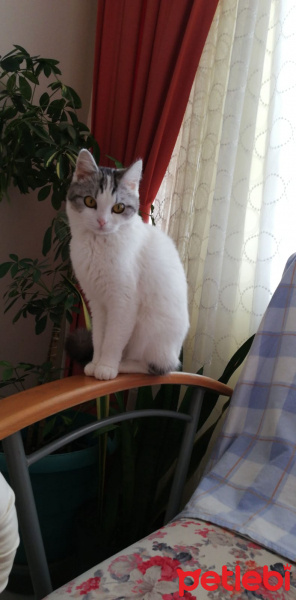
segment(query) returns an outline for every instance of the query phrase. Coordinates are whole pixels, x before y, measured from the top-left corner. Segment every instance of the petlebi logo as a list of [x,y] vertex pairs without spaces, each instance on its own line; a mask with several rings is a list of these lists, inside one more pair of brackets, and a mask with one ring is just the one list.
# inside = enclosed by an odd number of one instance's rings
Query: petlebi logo
[[[287,564],[284,567],[284,578],[278,571],[270,570],[266,565],[261,569],[262,573],[254,570],[249,570],[241,575],[241,568],[238,564],[233,571],[229,570],[226,565],[222,566],[222,574],[220,575],[215,571],[210,570],[202,573],[200,568],[193,571],[185,571],[177,569],[179,580],[179,596],[183,597],[185,591],[191,591],[195,589],[199,586],[208,591],[214,591],[221,587],[226,590],[231,591],[239,591],[243,589],[250,591],[257,591],[261,586],[270,591],[275,591],[282,589],[286,591],[290,590],[290,575],[291,565]],[[228,580],[231,576],[231,582]],[[194,580],[192,584],[190,580]]]

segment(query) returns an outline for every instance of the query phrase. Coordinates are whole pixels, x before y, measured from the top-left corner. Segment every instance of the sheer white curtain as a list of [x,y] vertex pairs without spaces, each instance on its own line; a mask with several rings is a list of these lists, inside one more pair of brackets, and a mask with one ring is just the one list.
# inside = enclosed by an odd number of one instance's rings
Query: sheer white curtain
[[216,377],[220,375],[227,361],[241,343],[255,332],[289,255],[296,250],[295,230],[296,220],[296,3],[292,0],[220,0],[193,87],[183,123],[168,170],[155,202],[155,222],[171,235],[178,247],[188,277],[191,327],[185,349],[185,368],[194,371],[205,365],[205,373]]

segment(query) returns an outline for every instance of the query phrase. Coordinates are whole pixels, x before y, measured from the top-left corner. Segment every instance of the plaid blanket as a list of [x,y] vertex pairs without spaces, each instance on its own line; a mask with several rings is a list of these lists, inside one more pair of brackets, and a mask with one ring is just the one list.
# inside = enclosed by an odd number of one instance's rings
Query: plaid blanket
[[181,515],[205,519],[245,535],[291,560],[296,561],[296,349],[296,253],[288,261],[281,281],[270,302],[257,333],[234,392],[226,420],[211,457],[209,468]]

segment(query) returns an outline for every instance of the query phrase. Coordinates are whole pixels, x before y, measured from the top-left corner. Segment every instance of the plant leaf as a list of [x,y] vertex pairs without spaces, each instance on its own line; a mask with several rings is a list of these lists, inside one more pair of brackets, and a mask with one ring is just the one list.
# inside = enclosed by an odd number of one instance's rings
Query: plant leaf
[[10,56],[5,58],[0,61],[0,64],[3,70],[9,72],[14,72],[19,70],[20,65],[23,61],[23,57]]
[[51,73],[52,73],[52,69],[51,69],[50,65],[45,63],[43,66],[43,71],[45,75],[47,78],[50,77]]
[[[16,82],[16,75],[14,72],[9,78],[7,81],[6,86],[8,91],[12,92],[15,86]],[[7,117],[7,113],[5,113],[6,118]]]
[[11,367],[6,367],[8,368],[3,369],[2,374],[2,379],[5,383],[6,382],[12,378],[14,374],[14,369],[11,365]]
[[0,360],[0,367],[12,367],[12,363],[9,361],[4,360]]
[[47,315],[44,316],[39,319],[37,321],[36,319],[35,330],[36,335],[38,335],[42,333],[45,330],[47,322]]
[[246,357],[250,349],[254,339],[255,335],[254,334],[244,342],[235,353],[230,360],[226,366],[223,373],[219,379],[219,381],[226,384],[230,378],[237,369],[241,364]]
[[39,100],[39,104],[43,109],[47,107],[49,103],[50,99],[49,94],[46,92],[44,92],[41,96]]
[[65,179],[68,173],[68,162],[65,156],[64,155],[60,155],[57,161],[56,169],[59,179]]
[[23,76],[19,76],[19,85],[21,93],[27,101],[30,101],[32,94],[31,86],[30,85],[27,80]]
[[39,83],[39,81],[35,74],[28,70],[27,70],[23,72],[25,77],[30,81],[36,85],[40,84]]
[[47,185],[39,190],[38,195],[38,200],[41,201],[45,200],[49,195],[51,190],[51,185]]
[[81,108],[82,103],[80,97],[72,87],[63,85],[61,91],[62,95],[68,102],[71,107],[77,109]]
[[11,267],[14,263],[10,262],[7,262],[0,264],[0,278],[4,277],[7,274]]
[[115,165],[116,168],[119,169],[124,168],[123,164],[119,161],[113,157],[112,157],[108,155],[106,155],[106,157],[113,161]]
[[49,251],[51,247],[52,234],[53,224],[50,225],[52,226],[49,226],[45,233],[43,241],[42,252],[43,256],[46,256]]

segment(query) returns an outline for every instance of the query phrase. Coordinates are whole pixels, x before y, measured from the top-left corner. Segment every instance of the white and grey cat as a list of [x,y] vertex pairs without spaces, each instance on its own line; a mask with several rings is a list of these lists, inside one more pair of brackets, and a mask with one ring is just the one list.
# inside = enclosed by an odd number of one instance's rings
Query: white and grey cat
[[66,208],[71,230],[70,254],[75,274],[89,303],[92,317],[92,335],[93,349],[83,348],[82,354],[93,356],[85,367],[85,374],[104,380],[115,378],[118,372],[130,372],[164,374],[179,367],[179,354],[189,326],[186,279],[178,253],[172,240],[157,228],[144,223],[138,214],[139,204],[139,187],[143,162],[139,160],[127,169],[111,169],[97,166],[91,154],[83,148],[79,154],[73,179],[69,189]]

